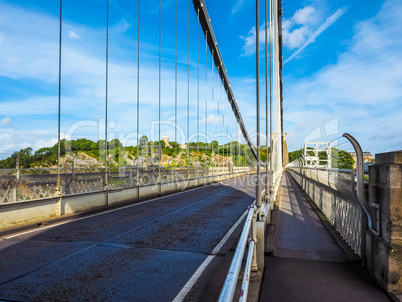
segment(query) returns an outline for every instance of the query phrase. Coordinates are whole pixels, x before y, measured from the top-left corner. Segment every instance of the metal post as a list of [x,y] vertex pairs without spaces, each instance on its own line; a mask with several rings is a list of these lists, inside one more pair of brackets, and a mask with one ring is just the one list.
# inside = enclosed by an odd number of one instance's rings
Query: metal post
[[[251,239],[257,244],[257,227],[256,229],[257,223],[256,225],[257,219],[257,213],[255,212],[252,218],[252,220],[250,234]],[[257,256],[256,252],[256,248],[254,248],[253,252],[253,256],[251,270],[254,272],[258,271]]]
[[19,183],[20,177],[20,171],[19,162],[21,154],[21,152],[20,151],[17,155],[16,162],[16,179],[15,184],[13,190],[13,201],[16,202],[17,200],[17,188]]
[[77,155],[76,153],[74,156],[73,154],[72,165],[72,178],[74,181],[75,177],[75,167],[74,165],[75,159]]

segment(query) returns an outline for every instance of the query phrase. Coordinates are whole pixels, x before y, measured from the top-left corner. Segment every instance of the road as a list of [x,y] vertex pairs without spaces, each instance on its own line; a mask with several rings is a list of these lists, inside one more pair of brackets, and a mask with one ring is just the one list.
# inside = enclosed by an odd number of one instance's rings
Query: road
[[190,291],[198,288],[198,295],[202,295],[203,285],[197,283],[210,279],[213,269],[208,269],[211,263],[224,256],[230,250],[225,243],[233,230],[233,226],[240,218],[254,199],[254,189],[253,176],[247,176],[237,179],[193,189],[162,197],[82,217],[73,217],[69,220],[42,226],[21,233],[0,237],[0,300],[11,301],[86,301],[90,300],[105,301],[169,301],[194,300],[197,294],[185,295]]

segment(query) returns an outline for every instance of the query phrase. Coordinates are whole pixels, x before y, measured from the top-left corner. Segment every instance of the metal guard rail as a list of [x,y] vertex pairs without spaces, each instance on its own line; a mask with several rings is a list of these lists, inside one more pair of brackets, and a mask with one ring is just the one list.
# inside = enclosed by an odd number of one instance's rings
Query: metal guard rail
[[[257,242],[254,232],[257,229],[252,225],[256,223],[257,209],[254,202],[250,207],[237,247],[228,272],[218,300],[220,302],[232,302],[235,292],[241,268],[244,255],[245,255],[246,247],[251,230],[254,228],[253,234],[250,236],[248,252],[242,281],[241,290],[239,301],[246,301],[247,299],[250,278],[250,274],[252,265],[256,265],[254,255],[256,255],[255,251]],[[263,218],[265,229],[266,223],[271,223],[268,218],[271,208],[271,203],[263,202],[261,208],[261,218]],[[265,190],[263,190],[261,195],[265,195]]]
[[[237,247],[226,278],[219,297],[218,301],[221,302],[228,301],[226,302],[233,301],[234,296],[238,278],[240,271],[244,254],[246,249],[247,241],[250,231],[254,213],[256,208],[254,205],[251,205],[249,210],[243,230],[240,237],[239,242]],[[245,269],[245,275],[250,272],[251,264],[251,259],[247,259],[247,263],[250,267]],[[248,256],[253,255],[253,251],[251,251]],[[246,275],[243,279],[243,283],[246,278]],[[253,243],[250,247],[255,247]]]

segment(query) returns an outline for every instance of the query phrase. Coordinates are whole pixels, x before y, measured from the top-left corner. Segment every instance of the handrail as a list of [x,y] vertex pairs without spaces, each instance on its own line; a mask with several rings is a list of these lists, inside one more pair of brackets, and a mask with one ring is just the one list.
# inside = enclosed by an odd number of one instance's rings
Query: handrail
[[223,286],[218,300],[220,302],[232,302],[235,293],[236,287],[237,282],[240,271],[243,258],[245,251],[253,217],[255,210],[255,206],[251,205],[249,211],[243,230],[240,237],[239,242],[237,247],[231,264]]
[[249,248],[244,273],[241,289],[241,293],[240,295],[239,302],[242,302],[247,300],[248,291],[250,280],[250,275],[252,263],[253,254],[254,254],[255,243],[254,239],[251,239],[249,243]]
[[355,195],[358,202],[367,217],[368,227],[373,234],[379,236],[379,222],[377,226],[378,230],[374,229],[371,215],[367,206],[368,204],[364,192],[364,179],[363,175],[364,171],[363,166],[363,153],[360,145],[356,139],[348,133],[344,133],[342,137],[346,137],[349,140],[353,147],[356,153],[357,159],[357,174],[356,172],[357,179],[356,184],[357,188],[355,188],[354,183],[354,170],[352,171],[352,175],[351,179],[352,183],[352,193]]

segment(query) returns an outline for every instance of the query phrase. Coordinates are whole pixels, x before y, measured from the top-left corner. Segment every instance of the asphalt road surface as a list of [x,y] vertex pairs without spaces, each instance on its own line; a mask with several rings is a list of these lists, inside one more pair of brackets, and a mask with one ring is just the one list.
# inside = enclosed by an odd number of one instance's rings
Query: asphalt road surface
[[254,175],[240,178],[177,193],[172,195],[134,204],[82,217],[77,217],[50,225],[43,225],[21,233],[3,236],[0,240],[0,301],[174,301],[194,301],[203,296],[204,284],[215,272],[210,266],[229,251],[227,240],[242,216],[254,199]]

